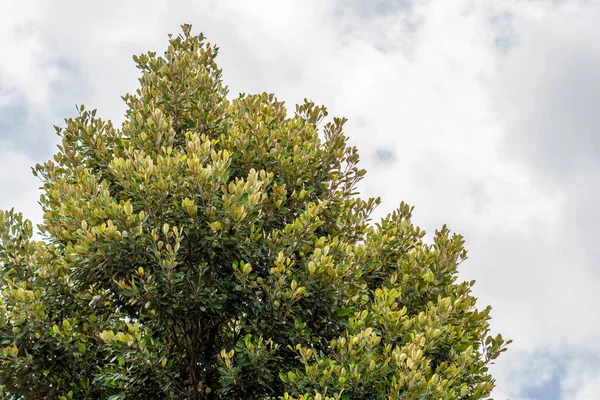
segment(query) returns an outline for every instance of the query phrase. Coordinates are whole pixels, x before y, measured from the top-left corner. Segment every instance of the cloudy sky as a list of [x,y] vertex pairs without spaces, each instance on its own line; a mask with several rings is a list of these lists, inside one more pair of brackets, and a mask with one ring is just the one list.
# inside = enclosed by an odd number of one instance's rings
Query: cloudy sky
[[361,152],[363,165],[369,172],[361,188],[365,195],[383,197],[378,217],[392,210],[403,200],[415,206],[415,221],[430,232],[444,223],[466,236],[470,259],[462,265],[461,278],[478,280],[474,290],[482,305],[493,305],[493,329],[515,341],[493,369],[498,385],[493,397],[502,400],[593,400],[600,397],[600,318],[595,304],[600,304],[600,276],[597,225],[600,220],[597,183],[600,176],[600,40],[600,2],[571,0],[387,0],[159,1],[0,1],[0,210],[14,207],[36,222],[40,222],[38,183],[29,168],[53,155],[57,138],[52,127],[75,115],[75,104],[84,104],[120,124],[125,108],[120,96],[136,89],[138,73],[130,56],[150,50],[164,51],[168,33],[179,33],[179,24],[190,23],[221,48],[219,62],[232,95],[242,92],[272,92],[292,105],[307,97],[328,107],[332,115],[349,117],[347,133]]

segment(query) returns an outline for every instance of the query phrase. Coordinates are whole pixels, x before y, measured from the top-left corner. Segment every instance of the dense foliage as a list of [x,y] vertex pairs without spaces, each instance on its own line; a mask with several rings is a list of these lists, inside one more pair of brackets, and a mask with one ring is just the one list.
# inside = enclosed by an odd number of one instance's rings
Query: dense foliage
[[411,207],[402,203],[398,210],[374,225],[368,217],[380,200],[359,198],[355,187],[366,172],[358,168],[358,154],[343,134],[344,118],[325,123],[326,110],[307,101],[296,107],[293,117],[273,95],[242,95],[230,101],[215,60],[217,49],[184,25],[182,35],[170,38],[170,45],[162,57],[152,53],[134,57],[141,74],[138,92],[123,97],[129,109],[120,130],[80,106],[79,115],[56,130],[62,140],[55,158],[33,169],[43,183],[44,222],[38,227],[44,240],[33,241],[32,224],[13,211],[0,212],[0,382],[5,398],[27,399],[483,399],[495,385],[487,367],[505,348],[507,341],[489,333],[490,307],[479,311],[470,290],[473,282],[457,282],[457,266],[466,256],[462,237],[441,228],[431,246],[423,243],[424,232],[411,223]]

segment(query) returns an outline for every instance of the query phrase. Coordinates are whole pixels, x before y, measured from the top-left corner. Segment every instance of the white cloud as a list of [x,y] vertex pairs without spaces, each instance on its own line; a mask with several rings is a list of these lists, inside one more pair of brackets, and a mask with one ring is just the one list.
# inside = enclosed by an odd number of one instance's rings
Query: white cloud
[[574,400],[593,400],[597,399],[600,392],[600,360],[596,358],[595,359],[585,355],[581,355],[577,358],[573,358],[567,363],[566,374],[561,378],[561,384],[562,398]]
[[[597,193],[593,184],[600,177],[597,150],[600,145],[596,132],[599,121],[596,110],[600,104],[600,86],[597,81],[600,64],[600,47],[595,39],[600,32],[596,23],[600,10],[598,4],[587,2],[568,2],[552,5],[548,2],[537,2],[524,5],[504,1],[506,8],[514,14],[514,30],[518,35],[518,44],[501,59],[497,83],[494,89],[495,101],[502,119],[499,126],[506,132],[499,147],[503,152],[503,158],[513,160],[523,172],[532,179],[532,183],[557,200],[552,222],[544,221],[523,244],[522,252],[517,251],[518,256],[526,258],[531,275],[527,280],[530,286],[536,285],[540,287],[525,297],[525,291],[519,291],[527,304],[543,302],[529,326],[540,331],[539,344],[551,348],[584,346],[599,351],[598,347],[589,340],[595,336],[600,324],[599,319],[589,318],[600,298],[594,288],[600,281],[595,266],[595,247],[593,231],[600,215],[595,208]],[[540,332],[551,328],[551,335]],[[516,265],[524,265],[516,259]],[[503,281],[509,283],[508,277]]]
[[24,216],[30,219],[36,224],[42,221],[41,209],[37,203],[40,193],[38,189],[41,185],[39,180],[33,176],[30,168],[35,164],[34,160],[30,157],[15,149],[7,141],[0,140],[0,210],[7,210],[14,207],[16,212],[22,212]]

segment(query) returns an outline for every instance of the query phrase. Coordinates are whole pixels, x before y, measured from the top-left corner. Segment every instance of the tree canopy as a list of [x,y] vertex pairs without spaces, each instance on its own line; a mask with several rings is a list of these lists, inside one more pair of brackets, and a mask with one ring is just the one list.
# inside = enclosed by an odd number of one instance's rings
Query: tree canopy
[[43,184],[40,202],[44,213],[40,240],[34,240],[32,223],[13,210],[0,212],[0,383],[3,396],[13,399],[295,399],[484,399],[495,386],[487,367],[510,342],[490,333],[490,307],[479,310],[471,291],[474,282],[459,282],[456,268],[466,257],[463,238],[444,227],[434,233],[433,244],[424,243],[424,232],[411,222],[412,207],[402,203],[397,210],[374,224],[369,216],[381,200],[360,198],[356,185],[365,174],[356,149],[348,145],[343,118],[328,119],[326,109],[306,100],[291,112],[271,94],[245,95],[230,99],[215,60],[217,49],[185,24],[180,35],[172,36],[162,57],[153,52],[133,57],[141,73],[139,90],[123,97],[128,107],[125,121],[119,129],[81,106],[78,115],[56,130],[61,142],[52,160],[32,168]]

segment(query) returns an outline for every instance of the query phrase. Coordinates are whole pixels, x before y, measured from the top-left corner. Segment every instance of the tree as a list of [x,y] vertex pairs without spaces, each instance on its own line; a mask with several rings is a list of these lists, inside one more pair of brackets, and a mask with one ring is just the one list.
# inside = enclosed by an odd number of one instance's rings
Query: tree
[[230,101],[215,60],[217,48],[190,34],[191,26],[184,25],[182,34],[173,38],[162,58],[152,52],[133,58],[141,72],[137,93],[123,97],[129,109],[120,130],[81,107],[64,128],[56,128],[61,141],[54,159],[33,169],[43,183],[43,222],[38,228],[44,239],[32,240],[33,225],[13,210],[0,213],[0,347],[0,383],[6,396],[13,399],[397,399],[480,399],[488,396],[495,383],[487,368],[510,342],[489,333],[490,307],[478,311],[471,289],[474,282],[457,282],[457,265],[466,258],[462,237],[444,227],[436,232],[433,245],[423,243],[424,232],[411,223],[412,208],[403,203],[398,210],[374,225],[368,218],[380,199],[361,200],[355,187],[366,171],[358,168],[359,156],[342,132],[345,119],[335,118],[325,124],[326,110],[308,101],[296,107],[293,117],[272,94],[244,95]]

